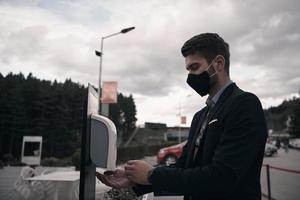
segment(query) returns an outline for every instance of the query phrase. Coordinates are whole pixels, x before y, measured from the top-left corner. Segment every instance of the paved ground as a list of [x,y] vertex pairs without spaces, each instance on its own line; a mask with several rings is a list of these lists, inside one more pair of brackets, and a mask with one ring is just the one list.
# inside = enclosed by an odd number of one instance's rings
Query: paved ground
[[[12,167],[8,166],[1,169],[0,170],[0,200],[21,200],[23,199],[21,195],[14,189],[14,184],[19,176],[21,171],[22,167]],[[74,171],[76,167],[42,167],[40,166],[35,169],[38,175],[39,174],[40,174],[46,170],[49,171]]]
[[[271,169],[270,171],[271,187],[271,191],[272,197],[278,200],[300,200],[300,174],[298,174]],[[272,166],[296,170],[300,170],[300,150],[290,150],[286,154],[283,150],[279,150],[278,155],[273,157],[268,157],[264,159],[264,164],[268,164]],[[263,193],[267,194],[267,190],[266,171],[265,166],[262,170],[261,177],[262,189]]]
[[[272,168],[270,172],[271,180],[271,195],[273,199],[280,200],[300,200],[300,174],[296,174],[292,173],[279,171]],[[277,156],[271,157],[264,157],[264,164],[268,164],[272,166],[296,170],[300,170],[300,150],[291,150],[287,153],[283,150],[280,149]],[[262,193],[267,194],[266,170],[263,166],[261,175]],[[154,200],[182,200],[182,197],[155,197]],[[146,157],[147,161],[153,164],[156,164],[156,157]],[[262,196],[263,200],[267,199],[266,196]]]
[[[300,174],[296,174],[292,173],[279,171],[272,168],[270,172],[271,176],[271,191],[272,197],[278,200],[300,200]],[[278,155],[273,157],[266,157],[264,160],[264,164],[268,164],[272,166],[290,169],[296,170],[300,170],[300,150],[291,150],[287,153],[280,149]],[[11,198],[3,197],[4,193],[10,194],[8,193],[14,194],[12,186],[20,172],[16,171],[6,172],[5,169],[0,169],[0,200],[6,200]],[[102,193],[110,188],[104,187],[98,180],[96,186],[97,190],[96,199],[103,199]],[[262,190],[264,194],[268,194],[267,193],[266,169],[263,167],[261,175]],[[154,199],[155,200],[182,200],[182,197],[153,197],[153,193],[148,195],[148,200]],[[147,161],[153,164],[156,164],[156,157],[146,157]],[[10,170],[21,170],[17,167]],[[263,200],[265,200],[268,198],[263,197]],[[13,199],[18,199],[14,197]]]

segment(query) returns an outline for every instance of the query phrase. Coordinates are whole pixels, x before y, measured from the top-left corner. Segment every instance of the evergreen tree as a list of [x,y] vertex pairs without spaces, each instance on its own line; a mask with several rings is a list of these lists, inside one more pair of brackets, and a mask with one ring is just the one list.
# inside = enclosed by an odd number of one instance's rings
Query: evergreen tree
[[136,117],[136,108],[132,94],[128,97],[123,96],[120,92],[120,94],[118,94],[118,103],[116,104],[111,104],[110,107],[110,117],[116,126],[118,133],[118,137],[121,137],[123,141],[127,139],[131,132],[135,129],[137,120]]
[[289,129],[290,134],[294,136],[295,137],[300,138],[300,98],[296,98],[298,99],[295,99],[295,103],[293,111],[291,117],[291,121]]
[[[42,158],[47,157],[60,157],[71,156],[80,145],[83,107],[83,104],[87,88],[68,79],[63,83],[59,83],[56,81],[39,80],[30,73],[26,78],[21,73],[15,75],[10,73],[4,77],[0,72],[0,158],[5,154],[11,154],[18,159],[21,154],[22,142],[23,136],[43,136],[43,143]],[[111,105],[110,113],[110,117],[116,125],[119,133],[131,131],[135,127],[136,113],[133,97],[122,96],[121,92],[118,96],[118,104]]]
[[125,115],[125,125],[127,130],[131,131],[135,129],[136,125],[137,118],[136,117],[136,107],[132,95],[128,96],[130,97],[125,98],[125,102],[122,104],[124,113]]

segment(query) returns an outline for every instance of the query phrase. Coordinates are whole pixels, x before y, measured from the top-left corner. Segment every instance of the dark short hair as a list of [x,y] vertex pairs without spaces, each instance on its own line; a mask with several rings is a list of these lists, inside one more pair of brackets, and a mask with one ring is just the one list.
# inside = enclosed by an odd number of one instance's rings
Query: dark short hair
[[224,57],[225,61],[225,71],[229,74],[230,57],[229,46],[218,34],[214,33],[202,33],[191,38],[187,41],[184,44],[181,49],[182,55],[185,57],[192,54],[197,53],[198,53],[202,56],[210,63],[217,55],[221,55]]

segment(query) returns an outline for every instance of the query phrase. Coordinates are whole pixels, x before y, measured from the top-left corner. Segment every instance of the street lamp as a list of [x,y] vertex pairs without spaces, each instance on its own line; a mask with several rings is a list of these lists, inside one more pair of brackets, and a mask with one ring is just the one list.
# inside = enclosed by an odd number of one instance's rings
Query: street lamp
[[[178,113],[179,117],[179,126],[178,139],[178,143],[181,143],[182,138],[181,127],[181,121],[182,117],[181,108],[181,96],[179,99],[179,115]],[[190,97],[193,95],[189,94],[184,97],[186,98]]]
[[95,51],[96,56],[99,56],[100,58],[99,75],[99,83],[98,100],[98,112],[100,116],[102,110],[101,107],[101,91],[100,93],[101,88],[101,84],[102,68],[103,52],[103,47],[104,39],[106,39],[114,36],[120,34],[124,34],[136,28],[134,27],[131,27],[123,29],[119,32],[115,33],[105,36],[101,38],[101,47],[100,52],[96,50]]

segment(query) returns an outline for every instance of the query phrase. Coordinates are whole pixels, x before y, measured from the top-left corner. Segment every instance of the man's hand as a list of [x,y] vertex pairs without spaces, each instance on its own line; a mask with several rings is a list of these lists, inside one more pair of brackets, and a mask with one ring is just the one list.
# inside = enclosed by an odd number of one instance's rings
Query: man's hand
[[125,173],[129,180],[133,181],[132,182],[144,185],[150,185],[150,183],[148,181],[148,172],[154,168],[154,167],[147,163],[147,162],[140,160],[132,160],[127,162],[124,168],[125,168]]
[[122,169],[117,169],[114,171],[104,172],[104,174],[102,174],[98,172],[96,172],[96,177],[104,184],[110,187],[117,188],[126,188],[134,186],[135,184],[128,179],[125,174],[125,171]]

